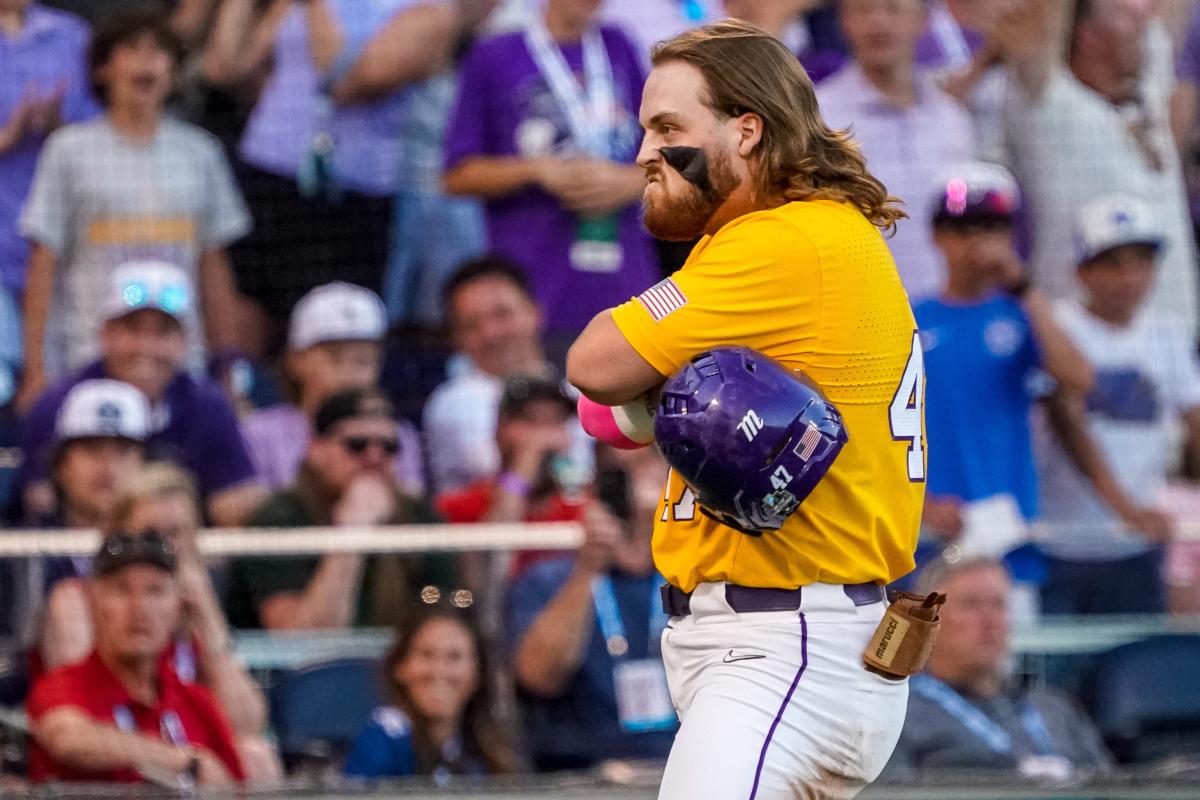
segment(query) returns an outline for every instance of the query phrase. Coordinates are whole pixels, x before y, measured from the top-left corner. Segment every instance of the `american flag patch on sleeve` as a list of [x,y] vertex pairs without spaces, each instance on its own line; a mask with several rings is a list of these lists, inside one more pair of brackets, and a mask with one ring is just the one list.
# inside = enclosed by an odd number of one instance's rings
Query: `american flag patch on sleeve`
[[676,283],[671,278],[667,278],[640,294],[637,298],[645,307],[655,321],[659,322],[672,313],[686,305],[688,300]]

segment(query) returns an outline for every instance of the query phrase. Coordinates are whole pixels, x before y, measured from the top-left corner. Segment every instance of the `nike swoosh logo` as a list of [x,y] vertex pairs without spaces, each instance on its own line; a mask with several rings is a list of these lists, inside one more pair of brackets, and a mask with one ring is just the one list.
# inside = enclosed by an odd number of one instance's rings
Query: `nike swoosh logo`
[[734,656],[734,650],[730,650],[723,659],[723,663],[730,663],[747,660],[762,659],[767,656],[760,654],[751,654]]

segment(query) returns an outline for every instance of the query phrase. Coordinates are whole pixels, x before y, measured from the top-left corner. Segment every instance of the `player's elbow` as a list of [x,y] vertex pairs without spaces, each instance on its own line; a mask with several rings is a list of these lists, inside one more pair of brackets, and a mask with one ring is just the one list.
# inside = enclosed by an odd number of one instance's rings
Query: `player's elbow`
[[607,405],[617,405],[624,401],[625,388],[620,385],[617,371],[613,368],[611,358],[599,337],[595,335],[595,319],[572,345],[567,354],[566,372],[568,381],[591,400]]

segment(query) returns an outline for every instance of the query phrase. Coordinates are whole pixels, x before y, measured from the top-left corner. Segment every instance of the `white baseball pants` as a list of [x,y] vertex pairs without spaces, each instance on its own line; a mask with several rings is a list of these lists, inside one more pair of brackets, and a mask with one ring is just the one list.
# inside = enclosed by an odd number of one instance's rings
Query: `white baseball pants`
[[840,585],[816,584],[802,588],[800,611],[735,613],[726,602],[723,583],[705,583],[690,598],[691,615],[673,618],[663,635],[662,650],[672,700],[681,721],[659,792],[659,800],[818,800],[852,798],[882,771],[896,744],[906,715],[908,681],[892,681],[864,670],[861,655],[884,613],[884,601],[856,607]]

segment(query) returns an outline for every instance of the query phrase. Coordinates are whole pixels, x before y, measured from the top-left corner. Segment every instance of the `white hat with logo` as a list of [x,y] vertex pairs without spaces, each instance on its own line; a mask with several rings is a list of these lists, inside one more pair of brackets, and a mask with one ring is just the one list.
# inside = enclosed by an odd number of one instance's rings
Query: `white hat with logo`
[[107,379],[89,379],[79,383],[68,392],[58,413],[55,428],[55,444],[78,439],[93,438],[119,438],[142,442],[150,434],[150,411],[147,399],[137,388],[123,382]]
[[314,288],[298,301],[291,314],[288,342],[290,350],[301,351],[321,343],[335,341],[377,341],[383,338],[387,328],[385,307],[377,294],[363,287],[338,281]]
[[1107,251],[1120,246],[1138,244],[1148,245],[1158,250],[1164,245],[1164,235],[1149,205],[1140,199],[1127,195],[1114,194],[1101,197],[1087,204],[1079,214],[1076,233],[1077,263],[1089,262]]
[[106,322],[143,309],[157,310],[180,320],[190,313],[193,307],[193,293],[192,280],[185,270],[168,262],[156,260],[138,260],[123,263],[115,269],[110,280],[103,306],[103,317]]

